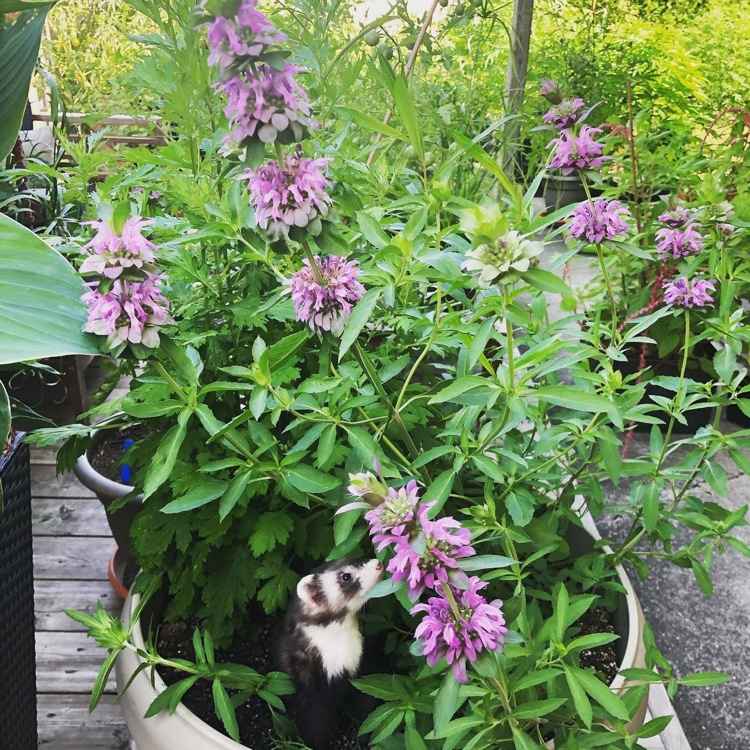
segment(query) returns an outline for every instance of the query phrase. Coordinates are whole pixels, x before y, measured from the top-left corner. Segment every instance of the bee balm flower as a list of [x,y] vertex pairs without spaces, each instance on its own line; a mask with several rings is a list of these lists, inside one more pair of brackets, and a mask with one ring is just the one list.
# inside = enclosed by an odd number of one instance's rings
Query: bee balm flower
[[710,293],[715,291],[715,281],[698,279],[691,282],[683,276],[673,281],[665,282],[664,301],[670,305],[676,305],[687,308],[702,308],[713,304],[714,300]]
[[577,136],[572,130],[563,130],[559,137],[553,140],[554,150],[549,166],[554,169],[560,169],[563,175],[569,175],[576,171],[581,171],[599,168],[604,164],[603,146],[595,140],[594,136],[601,132],[601,129],[584,125]]
[[580,97],[570,99],[566,99],[552,107],[544,114],[543,118],[544,122],[561,130],[572,127],[577,122],[585,103]]
[[697,230],[694,225],[690,224],[681,229],[676,229],[665,227],[657,231],[656,236],[657,241],[656,245],[659,252],[663,255],[669,255],[675,258],[681,258],[690,255],[694,255],[698,253],[703,249],[704,243],[704,238]]
[[291,279],[290,286],[297,319],[308,324],[316,332],[330,331],[336,334],[340,334],[353,307],[365,292],[364,288],[357,280],[359,273],[359,267],[356,261],[348,261],[338,256],[316,257],[317,272],[311,267],[308,259],[303,260],[303,266]]
[[605,240],[612,240],[625,234],[629,231],[629,226],[625,219],[628,215],[627,208],[617,200],[595,199],[596,200],[583,202],[577,206],[571,217],[569,228],[571,235],[578,239],[584,239],[590,243],[600,244]]
[[142,269],[145,265],[154,261],[154,245],[142,235],[141,230],[152,222],[135,217],[129,217],[124,223],[120,234],[117,234],[107,221],[95,221],[89,223],[98,230],[92,240],[83,249],[90,252],[81,265],[80,270],[81,274],[96,273],[110,279],[118,279],[125,270],[132,268]]
[[478,275],[478,281],[481,286],[487,287],[504,276],[514,272],[522,273],[528,270],[533,259],[540,255],[544,248],[543,243],[524,239],[516,230],[510,230],[492,242],[482,244],[467,253],[463,268],[468,271]]

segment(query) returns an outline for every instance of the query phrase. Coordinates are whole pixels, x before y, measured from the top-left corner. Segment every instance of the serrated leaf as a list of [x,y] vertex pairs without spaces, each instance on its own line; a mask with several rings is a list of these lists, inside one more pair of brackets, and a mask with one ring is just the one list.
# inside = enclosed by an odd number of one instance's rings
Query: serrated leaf
[[280,544],[285,544],[289,538],[294,525],[294,519],[284,511],[268,511],[260,515],[256,521],[255,528],[250,536],[249,543],[253,556],[258,557],[274,549]]

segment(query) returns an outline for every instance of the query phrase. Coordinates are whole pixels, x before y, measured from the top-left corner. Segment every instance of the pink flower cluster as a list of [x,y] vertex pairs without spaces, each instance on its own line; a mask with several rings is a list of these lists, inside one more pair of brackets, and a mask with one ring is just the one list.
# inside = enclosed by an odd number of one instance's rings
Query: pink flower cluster
[[415,637],[423,643],[423,651],[429,665],[433,666],[443,657],[451,667],[456,680],[463,683],[467,682],[466,661],[474,662],[483,650],[495,651],[502,647],[507,630],[501,607],[501,600],[488,602],[479,592],[489,584],[477,577],[471,577],[465,590],[451,590],[453,601],[445,596],[430,597],[427,603],[418,604],[411,610],[413,614],[420,612],[427,613],[415,630]]
[[672,281],[667,281],[663,284],[665,288],[664,301],[670,305],[676,305],[686,308],[702,308],[713,304],[714,300],[710,293],[715,292],[715,281],[711,280],[696,279],[691,282],[685,277],[680,277]]
[[250,195],[258,225],[275,237],[286,236],[292,227],[306,227],[320,217],[326,215],[332,202],[327,192],[329,182],[325,174],[328,159],[309,159],[298,156],[288,156],[283,165],[271,160],[257,169],[248,171],[244,176],[248,180]]
[[544,122],[552,126],[561,130],[570,128],[577,123],[585,104],[584,100],[578,97],[569,99],[565,99],[550,108],[543,116]]
[[688,224],[681,228],[664,227],[656,232],[656,246],[661,255],[679,258],[699,253],[704,247],[704,238],[697,230],[694,224]]
[[81,274],[98,274],[99,279],[88,282],[89,290],[81,297],[88,309],[85,331],[107,337],[110,349],[127,342],[153,348],[159,345],[159,327],[172,322],[169,313],[169,303],[161,291],[161,277],[153,266],[155,246],[141,234],[141,230],[150,223],[137,217],[130,217],[125,221],[119,235],[108,221],[91,222],[97,229],[96,235],[84,248],[89,253],[80,268]]
[[559,84],[555,81],[551,79],[542,79],[540,83],[539,90],[540,95],[553,104],[559,104],[562,100],[561,92]]
[[316,269],[312,268],[310,260],[304,259],[302,268],[294,274],[290,282],[291,293],[297,319],[308,324],[311,329],[319,333],[329,331],[336,334],[340,333],[354,305],[363,296],[365,289],[358,281],[359,267],[357,261],[348,261],[338,256],[320,256],[315,259]]
[[595,140],[595,136],[600,133],[601,129],[583,125],[577,135],[573,130],[563,130],[558,138],[554,139],[551,143],[554,147],[550,167],[554,169],[560,169],[563,175],[569,175],[577,171],[582,171],[599,168],[603,165],[606,159],[603,155],[603,145]]
[[694,213],[684,207],[678,206],[659,215],[658,220],[667,227],[673,229],[677,229],[682,228],[693,223],[694,219]]
[[349,491],[358,497],[369,497],[379,503],[365,515],[373,542],[379,552],[388,549],[393,553],[386,567],[395,582],[406,582],[409,596],[413,601],[418,599],[426,588],[436,593],[424,604],[417,604],[411,613],[427,613],[415,631],[416,638],[422,642],[423,652],[429,664],[433,665],[443,658],[451,665],[454,676],[460,683],[467,680],[466,663],[475,661],[481,651],[501,648],[506,631],[500,600],[489,603],[479,592],[488,585],[476,576],[461,581],[460,561],[474,555],[470,532],[451,516],[431,520],[429,516],[433,504],[421,502],[417,482],[411,481],[399,489],[387,488],[382,495],[383,485],[371,475],[354,475]]
[[261,12],[257,10],[257,0],[242,0],[233,17],[217,16],[209,25],[207,38],[210,52],[209,63],[227,71],[240,63],[257,59],[271,46],[285,41],[286,37],[276,29],[271,21]]
[[243,145],[247,140],[256,139],[264,143],[274,143],[279,140],[302,140],[306,129],[315,125],[310,116],[310,106],[306,91],[296,82],[296,75],[300,70],[296,65],[286,64],[281,70],[265,64],[258,64],[252,69],[247,69],[217,84],[227,97],[225,114],[230,121],[232,128],[227,140],[230,145]]
[[593,244],[600,244],[605,240],[612,240],[624,235],[629,231],[629,225],[626,220],[629,215],[626,207],[617,200],[595,199],[595,200],[582,202],[576,208],[571,217],[569,228],[571,235],[578,239],[583,239]]

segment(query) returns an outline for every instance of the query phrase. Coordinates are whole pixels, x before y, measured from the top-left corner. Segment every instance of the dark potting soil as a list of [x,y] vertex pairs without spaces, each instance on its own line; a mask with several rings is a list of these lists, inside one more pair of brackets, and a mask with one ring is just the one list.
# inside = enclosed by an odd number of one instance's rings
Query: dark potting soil
[[96,471],[112,481],[121,482],[120,469],[124,453],[123,443],[127,438],[135,441],[142,440],[147,434],[142,426],[137,425],[119,432],[105,433],[105,437],[97,442],[89,449],[88,456],[90,464]]
[[[228,649],[216,649],[216,661],[246,665],[261,673],[274,671],[273,646],[281,624],[278,620],[259,613],[254,613],[249,621],[253,622],[252,633],[237,639]],[[274,728],[271,711],[264,701],[256,697],[252,697],[235,709],[242,744],[253,750],[274,750],[279,747],[279,740]],[[194,624],[163,624],[158,633],[157,650],[160,655],[167,658],[196,659],[192,643]],[[182,702],[192,712],[216,730],[225,734],[222,723],[215,714],[210,680],[199,680],[185,695]],[[365,750],[369,744],[363,739],[358,737],[358,725],[352,720],[344,720],[342,724],[342,730],[331,750]],[[184,673],[171,669],[159,668],[159,673],[166,684],[171,685],[185,677]]]
[[[619,665],[617,653],[613,643],[581,651],[579,658],[581,668],[593,667],[605,683],[609,685],[617,674]],[[600,607],[588,610],[580,620],[580,636],[596,633],[616,633],[612,613],[605,608]]]

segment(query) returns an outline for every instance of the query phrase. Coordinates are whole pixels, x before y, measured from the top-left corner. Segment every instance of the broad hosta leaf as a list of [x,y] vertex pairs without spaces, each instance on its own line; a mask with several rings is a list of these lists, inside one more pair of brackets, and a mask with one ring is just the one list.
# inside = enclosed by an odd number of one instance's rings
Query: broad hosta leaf
[[[80,298],[85,290],[82,280],[63,257],[32,232],[6,216],[0,215],[0,332],[0,364],[71,354],[98,354],[99,350],[97,339],[81,332],[87,315]],[[0,82],[0,99],[3,88]]]
[[[22,13],[14,22],[0,29],[0,163],[4,160],[15,144],[27,102],[30,82],[37,59],[42,32],[48,7],[39,7],[39,9]],[[23,9],[23,3],[0,0],[0,13],[15,12]],[[35,3],[25,7],[38,7]]]

